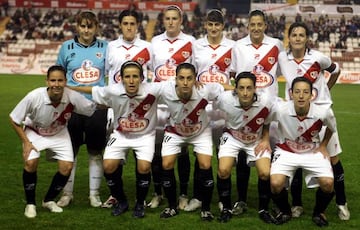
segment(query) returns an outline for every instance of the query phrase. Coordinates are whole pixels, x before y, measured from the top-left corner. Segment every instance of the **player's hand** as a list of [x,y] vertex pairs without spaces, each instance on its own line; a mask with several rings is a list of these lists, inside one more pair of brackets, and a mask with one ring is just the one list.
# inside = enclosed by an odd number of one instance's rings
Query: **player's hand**
[[37,150],[34,146],[33,146],[31,142],[24,142],[23,145],[23,157],[24,161],[27,161],[32,150],[38,151]]
[[326,146],[320,145],[319,147],[314,150],[314,153],[320,152],[324,157],[324,159],[330,159],[330,156],[327,150]]
[[260,156],[260,157],[266,152],[271,152],[271,147],[269,141],[263,140],[264,141],[260,141],[258,145],[255,147],[254,152],[256,156]]

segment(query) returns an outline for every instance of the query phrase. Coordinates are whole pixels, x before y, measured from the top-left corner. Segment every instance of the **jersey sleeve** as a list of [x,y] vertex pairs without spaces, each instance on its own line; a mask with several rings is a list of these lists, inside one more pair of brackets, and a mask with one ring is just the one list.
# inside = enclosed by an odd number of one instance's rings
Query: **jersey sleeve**
[[25,119],[26,115],[31,112],[32,104],[32,98],[31,93],[28,93],[15,107],[11,112],[10,115],[10,117],[16,124],[21,125]]
[[337,130],[336,119],[333,111],[330,107],[327,111],[326,118],[324,121],[324,125],[328,127],[332,132],[337,132]]
[[87,116],[90,116],[95,112],[96,108],[96,104],[92,101],[88,99],[83,95],[75,91],[71,90],[69,92],[70,95],[69,96],[71,102],[74,106],[74,112]]

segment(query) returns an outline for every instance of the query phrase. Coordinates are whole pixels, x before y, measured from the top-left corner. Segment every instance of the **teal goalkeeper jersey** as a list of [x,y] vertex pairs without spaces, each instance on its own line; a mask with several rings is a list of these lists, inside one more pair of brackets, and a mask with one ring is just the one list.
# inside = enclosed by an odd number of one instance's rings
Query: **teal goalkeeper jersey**
[[[67,84],[70,86],[105,86],[105,61],[107,45],[108,45],[107,41],[95,39],[91,45],[87,46],[82,45],[78,41],[76,36],[74,39],[68,40],[63,43],[61,47],[57,61],[57,65],[58,64],[64,67],[67,71]],[[92,99],[90,94],[84,94],[87,98]]]

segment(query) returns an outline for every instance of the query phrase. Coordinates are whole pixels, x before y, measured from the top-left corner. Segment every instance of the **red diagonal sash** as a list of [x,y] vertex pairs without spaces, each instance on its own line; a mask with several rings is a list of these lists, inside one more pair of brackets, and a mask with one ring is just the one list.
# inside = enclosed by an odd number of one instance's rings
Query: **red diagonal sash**
[[150,60],[150,54],[147,48],[145,48],[142,50],[131,59],[134,61],[136,61],[142,65],[146,63]]
[[219,70],[223,71],[224,73],[229,65],[230,65],[231,61],[231,49],[230,49],[220,57],[215,63],[219,68]]
[[311,81],[312,83],[316,81],[319,74],[321,70],[321,68],[318,62],[316,62],[312,64],[309,69],[308,69],[304,75],[304,77]]
[[144,100],[134,109],[132,113],[136,114],[138,118],[143,118],[144,116],[151,107],[155,101],[156,97],[154,95],[148,94]]
[[175,64],[177,65],[186,61],[192,54],[192,43],[190,42],[188,42],[173,54],[171,58],[175,60]]
[[259,62],[258,64],[262,66],[266,72],[270,72],[270,71],[275,64],[277,63],[278,59],[279,50],[277,46],[274,46]]
[[263,121],[261,122],[260,123],[258,119],[261,118],[264,120],[268,116],[269,112],[268,108],[264,107],[257,115],[253,117],[253,119],[248,122],[247,125],[247,126],[251,128],[252,132],[254,132],[260,128],[264,123]]

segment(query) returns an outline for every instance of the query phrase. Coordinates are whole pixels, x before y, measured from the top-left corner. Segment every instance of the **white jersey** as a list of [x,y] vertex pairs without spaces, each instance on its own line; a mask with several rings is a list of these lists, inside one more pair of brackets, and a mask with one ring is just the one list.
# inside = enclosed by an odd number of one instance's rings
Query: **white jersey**
[[238,96],[232,91],[227,91],[222,93],[216,102],[220,110],[224,111],[226,113],[225,126],[224,132],[227,132],[232,135],[235,139],[248,146],[255,146],[259,142],[262,137],[263,127],[264,125],[268,125],[271,121],[270,114],[272,106],[272,101],[267,95],[263,94],[259,94],[256,101],[252,104],[251,108],[245,110],[241,108]]
[[151,44],[148,42],[137,38],[132,42],[128,42],[124,40],[122,36],[121,36],[116,40],[109,42],[107,49],[105,67],[109,77],[109,85],[117,83],[121,81],[120,70],[123,63],[130,60],[139,62],[143,67],[143,72],[145,77],[144,79],[146,82],[147,76],[147,67],[150,66],[152,53],[151,48]]
[[182,32],[175,38],[170,38],[166,36],[166,30],[164,33],[156,36],[151,40],[152,48],[153,52],[152,65],[155,77],[154,81],[165,81],[169,79],[174,79],[176,75],[176,66],[181,63],[187,62],[191,63],[192,51],[192,44],[195,40],[195,38]]
[[174,133],[180,136],[187,137],[193,137],[197,136],[202,133],[204,129],[208,127],[209,123],[209,119],[205,108],[209,101],[214,100],[224,91],[223,87],[219,84],[215,83],[211,83],[204,85],[201,89],[196,89],[194,85],[192,95],[189,101],[185,102],[179,99],[176,93],[175,81],[168,81],[168,86],[163,88],[164,92],[162,93],[161,98],[168,108],[170,115],[168,122],[165,129],[166,132]]
[[330,92],[327,83],[326,79],[324,75],[324,70],[330,67],[332,63],[331,59],[320,52],[315,50],[309,50],[305,55],[301,62],[297,62],[294,58],[292,54],[285,51],[281,52],[279,56],[279,63],[282,73],[286,80],[285,95],[287,100],[291,99],[289,95],[291,87],[291,84],[294,78],[303,76],[310,80],[313,84],[313,96],[312,100],[316,103],[332,103]]
[[121,84],[115,84],[104,87],[93,87],[92,92],[93,100],[100,104],[106,105],[112,108],[114,112],[114,129],[122,133],[136,136],[153,132],[155,132],[155,128],[157,123],[157,102],[163,84],[157,83],[152,84],[140,84],[139,90],[136,96],[131,97],[127,95],[124,86]]
[[232,54],[232,61],[230,69],[238,74],[244,71],[249,71],[255,74],[257,78],[256,86],[258,92],[265,91],[274,97],[278,97],[278,84],[277,80],[278,66],[278,56],[280,52],[284,50],[282,43],[279,39],[268,37],[270,36],[265,35],[263,41],[261,45],[257,47],[253,45],[250,39],[250,35],[237,41]]
[[215,82],[226,84],[230,84],[229,75],[229,67],[231,63],[232,58],[231,54],[233,46],[235,45],[235,41],[228,39],[224,36],[219,46],[215,48],[211,47],[208,41],[207,36],[206,36],[195,41],[193,45],[193,56],[192,63],[195,67],[198,73],[197,80],[204,83]]
[[336,120],[333,112],[330,106],[325,104],[323,105],[316,105],[312,103],[309,111],[305,119],[300,120],[297,116],[295,110],[293,100],[279,103],[273,108],[274,114],[273,120],[278,121],[278,130],[277,128],[279,143],[278,141],[277,146],[286,151],[298,153],[304,153],[311,152],[318,147],[322,139],[319,134],[322,127],[324,125],[330,129],[334,134],[336,131]]
[[97,106],[92,102],[79,93],[64,87],[63,95],[60,104],[56,106],[53,106],[47,92],[47,87],[40,87],[28,93],[17,105],[10,114],[11,119],[17,124],[23,124],[37,133],[42,136],[52,136],[57,134],[65,128],[72,112],[85,115],[90,117],[94,112]]

